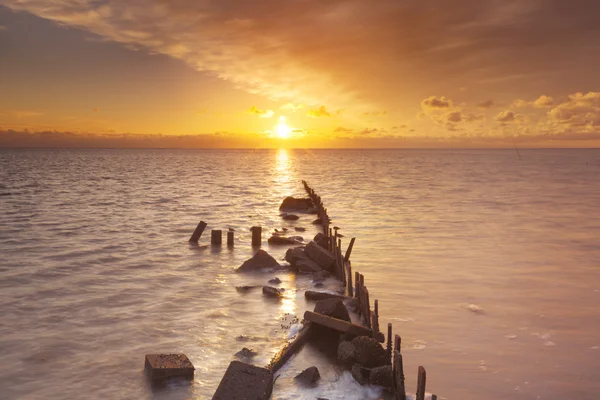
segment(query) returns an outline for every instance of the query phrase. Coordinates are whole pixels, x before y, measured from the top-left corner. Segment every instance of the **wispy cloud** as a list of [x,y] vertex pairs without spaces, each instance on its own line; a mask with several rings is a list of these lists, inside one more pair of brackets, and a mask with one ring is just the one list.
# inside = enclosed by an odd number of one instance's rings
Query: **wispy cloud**
[[274,111],[269,109],[270,110],[265,110],[257,108],[256,106],[252,106],[251,108],[247,110],[247,113],[252,115],[256,115],[262,118],[270,118],[274,115]]
[[322,105],[318,107],[319,108],[309,110],[306,115],[310,117],[316,118],[319,117],[331,117],[331,115],[327,110],[325,106]]

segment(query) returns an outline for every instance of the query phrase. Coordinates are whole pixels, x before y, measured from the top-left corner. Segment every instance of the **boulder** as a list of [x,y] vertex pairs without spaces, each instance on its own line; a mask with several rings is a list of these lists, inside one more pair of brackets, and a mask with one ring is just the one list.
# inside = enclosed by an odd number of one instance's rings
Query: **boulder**
[[325,249],[329,248],[328,247],[328,240],[326,236],[322,233],[318,233],[314,238],[313,240],[318,244]]
[[338,347],[338,351],[337,356],[338,360],[344,363],[352,364],[356,362],[355,351],[355,346],[349,341],[342,341]]
[[352,376],[359,384],[364,385],[368,384],[369,378],[369,373],[368,369],[366,369],[355,363],[352,367],[351,372]]
[[283,220],[298,220],[299,218],[300,217],[294,214],[284,214],[282,217]]
[[257,355],[258,353],[255,351],[251,349],[244,347],[242,350],[238,351],[235,355],[235,357],[242,358],[251,358]]
[[295,231],[299,232],[303,232],[306,231],[306,228],[300,227],[295,227],[295,229],[294,227]]
[[264,296],[275,298],[282,298],[283,296],[280,289],[268,286],[263,286],[262,291]]
[[295,247],[297,248],[292,248],[288,249],[285,256],[285,260],[289,262],[291,266],[295,267],[296,262],[299,260],[308,258],[304,251],[304,247]]
[[334,257],[326,250],[315,242],[311,241],[306,245],[305,250],[306,255],[324,269],[332,270],[334,265],[335,261]]
[[239,272],[245,272],[254,271],[266,268],[280,267],[280,264],[271,256],[264,250],[260,249],[256,253],[253,257],[244,262],[236,271]]
[[331,317],[345,321],[351,322],[349,314],[342,300],[337,298],[326,299],[317,301],[314,310],[314,312]]
[[313,208],[313,204],[310,198],[296,198],[289,196],[282,201],[279,210],[285,211],[286,210],[292,211],[293,210],[298,210],[307,211],[312,208]]
[[305,384],[313,385],[314,384],[320,379],[320,375],[318,370],[317,367],[313,366],[306,369],[295,377],[294,379]]
[[366,336],[358,336],[352,340],[352,343],[355,347],[355,354],[357,363],[364,367],[371,368],[388,365],[389,361],[388,356],[386,351],[376,339]]
[[296,262],[295,267],[300,273],[313,273],[317,272],[322,271],[322,269],[318,264],[311,260],[307,258],[306,259],[302,259]]
[[268,239],[268,243],[274,245],[296,245],[302,243],[298,241],[293,237],[289,237],[277,235],[275,234]]
[[274,278],[269,280],[268,283],[275,284],[280,284],[281,282],[282,281],[278,278],[276,277]]
[[321,218],[319,218],[315,219],[312,223],[312,224],[317,225],[322,225],[322,221]]
[[378,367],[371,369],[369,376],[369,383],[372,385],[377,385],[382,386],[388,388],[393,388],[393,370],[391,365],[386,365],[384,366]]
[[324,286],[322,282],[318,282],[314,284],[315,289],[316,288],[320,288]]

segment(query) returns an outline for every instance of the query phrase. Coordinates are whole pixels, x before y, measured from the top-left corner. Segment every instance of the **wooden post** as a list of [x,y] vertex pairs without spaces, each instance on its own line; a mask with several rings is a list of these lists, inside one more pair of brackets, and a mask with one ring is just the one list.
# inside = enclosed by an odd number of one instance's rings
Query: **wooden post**
[[352,273],[352,269],[351,264],[348,264],[348,278],[347,285],[348,295],[351,297],[353,297],[353,288]]
[[200,221],[189,240],[189,242],[195,242],[197,243],[207,225],[204,221]]
[[392,335],[392,323],[388,323],[387,332],[387,351],[390,362],[391,364],[392,362],[392,340],[393,342]]
[[371,325],[372,333],[374,338],[377,338],[378,331],[377,327],[378,325],[378,318],[377,314],[373,313],[372,312],[371,317],[372,320]]
[[344,260],[347,262],[348,262],[352,251],[355,240],[355,238],[352,238],[348,247],[345,254]]
[[431,400],[437,400],[437,395],[433,394],[432,393]]
[[262,243],[262,227],[258,226],[254,226],[251,228],[252,234],[252,246],[256,247],[260,247]]
[[406,400],[406,394],[404,380],[403,365],[402,354],[398,351],[394,351],[393,366],[393,380],[395,396],[395,400]]
[[369,298],[369,293],[368,288],[364,287],[365,305],[365,320],[367,324],[368,327],[371,328],[371,314]]
[[229,247],[233,247],[234,245],[234,231],[228,231],[227,234],[227,244]]
[[419,366],[418,371],[418,379],[416,395],[415,399],[418,400],[423,400],[425,399],[426,377],[426,372],[424,368],[425,367]]
[[360,316],[361,312],[361,292],[360,279],[360,275],[358,271],[356,271],[355,274],[355,296],[357,300],[357,312]]
[[222,241],[222,231],[220,230],[212,230],[211,233],[211,243],[214,245],[221,245]]
[[376,332],[379,332],[379,323],[378,316],[379,318],[378,305],[378,299],[374,300],[374,316],[375,314],[377,318],[375,320],[377,323],[375,327],[374,325],[374,329],[376,329]]
[[394,350],[400,352],[401,352],[401,336],[399,335],[395,335],[394,340]]

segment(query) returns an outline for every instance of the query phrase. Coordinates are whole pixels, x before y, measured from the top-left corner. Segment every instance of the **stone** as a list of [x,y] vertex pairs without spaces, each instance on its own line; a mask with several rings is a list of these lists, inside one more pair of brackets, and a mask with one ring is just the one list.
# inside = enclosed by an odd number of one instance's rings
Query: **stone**
[[268,243],[274,245],[296,245],[301,243],[294,238],[296,237],[289,237],[278,235],[275,234],[268,239]]
[[251,358],[257,355],[258,353],[252,349],[249,349],[245,347],[242,350],[238,351],[235,355],[235,357],[242,358]]
[[371,368],[387,365],[389,361],[386,351],[376,339],[366,336],[358,336],[352,340],[352,343],[355,347],[355,354],[357,363],[364,367]]
[[283,220],[298,220],[299,218],[300,217],[294,214],[284,214],[282,217]]
[[195,368],[185,354],[147,354],[145,357],[145,369],[151,381],[158,381],[169,378],[178,378],[193,379]]
[[283,296],[280,289],[268,286],[263,286],[262,291],[264,296],[275,298],[282,298]]
[[364,385],[368,384],[369,379],[368,376],[368,370],[355,363],[352,367],[351,372],[352,376],[360,385]]
[[311,241],[306,245],[305,250],[306,255],[324,269],[332,271],[335,261],[335,260],[331,253],[326,250],[313,241]]
[[254,285],[245,285],[241,286],[236,286],[236,290],[241,293],[245,293],[253,289],[256,289],[261,287],[262,286]]
[[300,227],[295,227],[295,229],[294,227],[295,231],[299,232],[303,232],[306,231],[306,228]]
[[349,341],[342,341],[339,345],[337,355],[339,361],[350,364],[354,364],[356,360],[355,353],[355,346]]
[[328,240],[326,236],[322,233],[318,233],[314,238],[313,241],[314,241],[318,244],[325,249],[329,248],[328,247]]
[[322,269],[318,264],[311,260],[307,258],[306,259],[302,259],[296,262],[295,264],[295,268],[301,273],[313,273],[317,272],[322,271]]
[[318,370],[317,367],[313,366],[306,369],[295,377],[294,380],[307,384],[312,385],[316,383],[320,378],[320,375]]
[[304,247],[298,247],[294,248],[291,248],[287,250],[285,256],[285,260],[291,264],[289,265],[295,266],[295,264],[298,260],[302,259],[306,259],[308,258],[305,253],[304,251]]
[[243,272],[256,271],[261,269],[266,268],[280,267],[280,264],[270,255],[264,250],[260,249],[255,253],[253,257],[244,262],[236,271],[239,272]]
[[369,376],[369,383],[372,385],[377,385],[388,388],[393,388],[393,370],[391,365],[386,365],[384,366],[378,367],[371,369]]
[[344,304],[342,300],[338,298],[329,298],[331,299],[318,300],[315,306],[314,312],[331,317],[345,321],[351,322],[351,320],[347,309]]
[[282,202],[278,210],[287,211],[299,210],[308,212],[312,207],[313,209],[313,204],[310,198],[295,198],[288,195]]
[[281,280],[277,277],[274,278],[269,280],[268,283],[275,284],[280,284],[281,282]]
[[268,369],[255,366],[238,361],[232,361],[226,371],[215,393],[211,400],[231,400],[238,399],[267,400],[271,397],[273,386],[273,373]]
[[289,238],[294,240],[298,242],[303,242],[304,240],[305,239],[301,236],[289,236]]
[[325,285],[321,282],[316,282],[314,285],[315,288],[321,288]]
[[349,300],[352,298],[339,294],[324,292],[308,290],[306,290],[305,293],[305,298],[308,300],[314,301],[318,301],[327,299],[331,299],[335,298],[336,299]]
[[322,225],[322,221],[321,218],[319,218],[315,219],[312,223],[312,224],[317,225]]

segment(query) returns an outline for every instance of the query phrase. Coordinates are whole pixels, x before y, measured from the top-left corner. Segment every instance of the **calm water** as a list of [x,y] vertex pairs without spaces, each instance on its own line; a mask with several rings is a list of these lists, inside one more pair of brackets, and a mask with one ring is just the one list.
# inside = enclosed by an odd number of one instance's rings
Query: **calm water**
[[[233,354],[246,345],[258,351],[256,364],[265,364],[290,333],[288,313],[299,316],[308,308],[300,290],[312,286],[306,278],[279,272],[243,276],[232,271],[251,255],[249,226],[262,224],[264,231],[283,227],[306,226],[305,238],[316,233],[309,216],[290,223],[281,221],[277,208],[285,195],[302,194],[301,179],[305,179],[321,194],[332,218],[346,236],[358,238],[352,255],[353,267],[363,272],[371,293],[379,300],[383,327],[388,320],[402,337],[408,389],[415,390],[417,365],[424,365],[428,372],[428,390],[448,399],[598,399],[600,392],[600,150],[521,150],[521,162],[513,151],[188,151],[166,150],[1,150],[0,157],[0,397],[4,399],[210,399]],[[315,398],[346,399],[379,398],[378,389],[357,387],[347,373],[329,368],[313,349],[308,348],[289,365],[277,381],[273,399]],[[185,352],[197,368],[193,386],[151,390],[142,376],[145,352]],[[236,228],[236,249],[210,249],[206,232],[198,248],[186,241],[201,218],[209,223],[208,229]],[[277,275],[286,289],[283,302],[267,302],[258,291],[241,294],[234,287],[241,284],[262,284]],[[315,362],[324,376],[318,388],[303,392],[292,383],[293,374]],[[286,248],[264,246],[273,256],[282,257]]]

